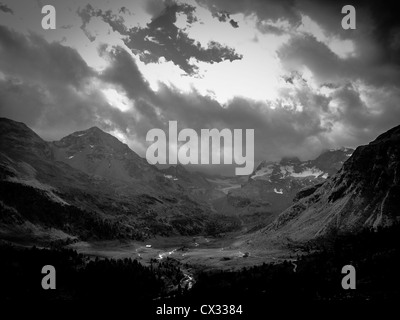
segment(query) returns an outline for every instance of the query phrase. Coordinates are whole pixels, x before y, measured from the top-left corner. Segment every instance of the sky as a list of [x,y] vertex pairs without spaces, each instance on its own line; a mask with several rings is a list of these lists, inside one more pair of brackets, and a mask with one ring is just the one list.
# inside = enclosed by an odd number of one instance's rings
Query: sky
[[[190,128],[200,133],[200,129],[255,129],[255,164],[263,160],[276,161],[286,156],[296,156],[303,160],[315,158],[322,150],[344,146],[356,147],[374,140],[377,136],[400,123],[400,20],[392,2],[374,1],[249,0],[191,0],[185,1],[163,0],[45,0],[0,0],[0,116],[25,123],[46,140],[57,140],[75,131],[97,126],[126,143],[141,156],[145,156],[149,143],[145,141],[147,132],[154,128],[167,130],[169,121],[177,121],[179,129]],[[56,10],[56,30],[42,29],[42,6],[52,4]],[[350,3],[356,10],[356,29],[343,29],[341,23],[343,16],[341,7]],[[232,175],[233,165],[211,166],[197,166],[196,169]]]

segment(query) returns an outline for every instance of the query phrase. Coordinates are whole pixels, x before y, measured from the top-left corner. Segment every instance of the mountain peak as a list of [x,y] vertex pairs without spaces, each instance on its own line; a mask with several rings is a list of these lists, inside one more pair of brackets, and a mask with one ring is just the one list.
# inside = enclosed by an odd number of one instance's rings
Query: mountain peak
[[99,176],[114,180],[123,181],[129,181],[133,178],[138,179],[142,179],[146,173],[150,180],[154,175],[154,168],[132,150],[130,149],[128,145],[122,142],[112,135],[95,126],[85,130],[75,132],[61,139],[52,143],[52,147],[55,159],[64,162],[73,167],[88,174]]
[[86,130],[83,130],[87,132],[100,133],[107,133],[98,127],[96,126],[94,126]]
[[102,130],[96,126],[94,126],[85,130],[75,132],[63,138],[59,141],[54,143],[56,146],[60,146],[64,147],[73,146],[79,147],[90,146],[94,147],[97,146],[106,147],[112,149],[116,151],[126,152],[126,149],[129,148],[126,144],[122,142],[112,135]]
[[79,137],[83,136],[87,134],[96,135],[110,135],[98,127],[97,126],[93,126],[88,129],[74,132],[71,134],[69,135]]

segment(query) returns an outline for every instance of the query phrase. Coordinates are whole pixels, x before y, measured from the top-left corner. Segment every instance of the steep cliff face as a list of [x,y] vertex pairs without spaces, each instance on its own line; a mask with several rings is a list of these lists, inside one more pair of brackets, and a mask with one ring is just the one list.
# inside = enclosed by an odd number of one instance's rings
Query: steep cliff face
[[261,231],[273,237],[282,237],[302,241],[325,235],[332,231],[347,232],[357,232],[365,228],[391,225],[395,222],[400,220],[400,125],[379,136],[376,140],[367,145],[358,147],[352,155],[344,164],[338,173],[327,179],[327,181],[317,188],[297,197],[298,201],[285,211],[271,224]]

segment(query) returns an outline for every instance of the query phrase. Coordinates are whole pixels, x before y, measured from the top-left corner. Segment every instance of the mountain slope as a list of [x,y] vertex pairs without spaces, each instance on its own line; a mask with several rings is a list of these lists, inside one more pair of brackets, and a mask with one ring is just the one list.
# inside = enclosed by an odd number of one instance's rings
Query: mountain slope
[[114,137],[96,128],[72,134],[58,142],[49,143],[44,141],[25,125],[8,119],[0,118],[0,228],[3,235],[18,232],[34,233],[38,230],[52,232],[52,228],[70,235],[85,238],[128,238],[139,239],[156,235],[203,234],[210,230],[223,230],[234,225],[225,219],[223,224],[218,221],[218,215],[210,214],[208,207],[196,201],[188,194],[178,188],[155,167],[150,165]]
[[225,196],[225,194],[221,188],[221,183],[215,183],[220,180],[224,182],[230,179],[219,179],[216,177],[206,176],[198,172],[193,172],[189,171],[182,165],[178,164],[178,165],[169,167],[161,170],[166,178],[173,182],[176,186],[189,193],[196,199],[202,203],[206,203],[209,204],[211,209],[211,202],[214,200]]
[[64,162],[71,166],[88,174],[114,180],[119,180],[129,182],[134,180],[142,182],[152,180],[159,174],[157,169],[153,166],[149,165],[146,160],[141,158],[126,145],[113,136],[104,132],[96,127],[94,127],[87,130],[76,132],[65,137],[58,141],[51,143],[51,147],[54,154],[55,160]]
[[261,231],[270,238],[289,238],[296,241],[303,241],[330,234],[332,232],[358,232],[365,228],[384,226],[390,225],[400,220],[400,125],[379,136],[376,140],[367,145],[358,147],[353,154],[344,164],[338,173],[330,178],[313,192],[300,199],[292,206],[286,210],[270,225]]
[[264,161],[259,164],[252,175],[249,176],[248,181],[244,183],[238,188],[231,189],[228,193],[226,197],[218,199],[213,202],[215,208],[222,213],[231,214],[238,214],[247,223],[256,227],[264,226],[272,222],[277,216],[280,213],[292,205],[296,195],[300,192],[306,193],[317,185],[323,184],[329,176],[337,172],[345,161],[349,158],[354,150],[349,148],[343,148],[334,150],[325,150],[320,156],[313,160],[305,161],[301,161],[297,158],[284,158],[279,162],[268,162]]

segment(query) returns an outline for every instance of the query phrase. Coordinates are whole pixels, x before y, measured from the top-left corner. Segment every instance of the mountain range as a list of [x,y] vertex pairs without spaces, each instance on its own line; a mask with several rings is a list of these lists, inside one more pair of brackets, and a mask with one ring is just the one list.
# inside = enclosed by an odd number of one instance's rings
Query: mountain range
[[214,207],[221,213],[238,215],[251,227],[259,228],[260,226],[270,224],[277,216],[277,215],[292,205],[298,194],[306,194],[316,186],[323,184],[327,178],[336,173],[350,156],[354,150],[350,148],[341,148],[339,149],[324,150],[316,159],[312,160],[302,161],[295,157],[289,158],[284,158],[280,161],[276,162],[271,162],[263,161],[259,164],[251,175],[244,182],[233,187],[228,191],[226,197],[217,199],[213,203]]
[[400,126],[388,131],[369,144],[356,149],[344,148],[323,151],[315,160],[302,161],[297,158],[285,158],[278,162],[261,162],[249,177],[230,177],[212,176],[190,171],[180,164],[163,170],[151,165],[118,139],[96,127],[73,133],[58,141],[46,142],[24,124],[0,117],[0,235],[2,239],[19,240],[39,239],[64,241],[106,239],[144,239],[158,235],[164,236],[183,235],[219,235],[232,231],[247,231],[246,237],[257,244],[286,240],[306,241],[338,232],[357,232],[365,228],[391,225],[400,219],[399,177],[400,149]]
[[157,235],[189,235],[209,232],[209,230],[230,230],[235,228],[236,221],[232,218],[221,217],[212,212],[208,205],[198,201],[161,171],[140,157],[127,146],[114,137],[95,127],[69,135],[59,141],[46,142],[24,124],[7,119],[0,118],[0,231],[3,238],[23,236],[62,239],[78,238],[85,239],[113,239],[118,238],[141,239]]
[[251,236],[256,244],[275,242],[280,243],[284,240],[303,242],[340,233],[347,233],[356,234],[365,229],[387,227],[400,222],[400,125],[379,136],[367,145],[358,147],[337,173],[327,178],[325,182],[297,195],[296,202],[278,216],[275,221]]

